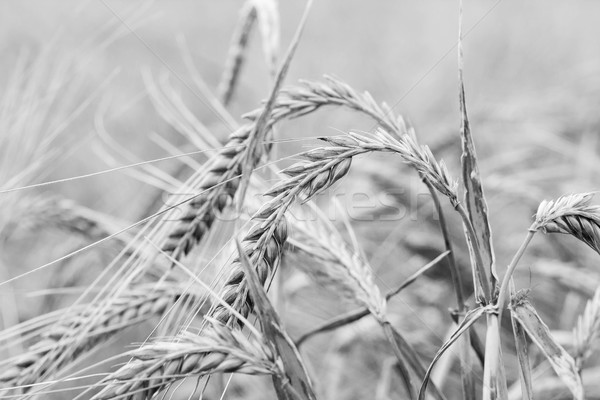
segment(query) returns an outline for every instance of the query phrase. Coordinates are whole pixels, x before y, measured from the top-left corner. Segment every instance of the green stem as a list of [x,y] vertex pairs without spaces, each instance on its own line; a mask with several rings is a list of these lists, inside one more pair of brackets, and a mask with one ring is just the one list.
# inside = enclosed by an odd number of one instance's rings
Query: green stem
[[508,267],[503,279],[500,289],[498,298],[497,303],[499,319],[501,319],[503,310],[505,308],[507,300],[509,296],[509,285],[513,274],[517,266],[519,261],[533,237],[536,231],[534,230],[530,230],[527,235],[524,241],[521,245]]

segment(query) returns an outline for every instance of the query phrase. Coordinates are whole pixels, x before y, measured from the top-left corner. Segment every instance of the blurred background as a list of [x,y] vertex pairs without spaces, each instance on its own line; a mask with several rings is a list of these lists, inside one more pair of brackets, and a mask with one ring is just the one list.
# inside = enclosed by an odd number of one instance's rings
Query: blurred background
[[[185,63],[186,52],[211,91],[216,91],[243,1],[141,1],[101,0],[21,1],[3,0],[0,6],[0,97],[5,95],[2,128],[25,136],[31,129],[39,133],[32,141],[40,140],[57,126],[63,131],[53,144],[56,154],[27,184],[71,177],[169,155],[157,137],[185,151],[187,143],[159,113],[149,94],[153,82],[166,82],[220,141],[226,137],[230,128],[204,102]],[[522,240],[540,201],[567,193],[598,189],[600,114],[600,3],[595,1],[464,1],[464,70],[467,105],[480,161],[480,168],[490,210],[498,268],[502,271]],[[452,176],[460,178],[457,48],[458,1],[400,1],[316,0],[286,81],[290,85],[301,79],[320,80],[325,73],[340,78],[359,91],[369,91],[378,103],[385,101],[415,129],[420,141],[448,163]],[[437,230],[431,204],[417,178],[396,159],[385,156],[366,156],[355,162],[350,177],[336,187],[384,292],[441,252],[443,242]],[[519,287],[532,287],[531,296],[543,318],[558,335],[568,332],[600,279],[595,252],[572,238],[537,236],[517,274]],[[367,322],[315,339],[305,349],[312,368],[323,373],[322,390],[328,399],[369,398],[379,388],[387,345]],[[116,225],[141,219],[153,208],[157,189],[120,170],[109,173],[14,193],[14,203],[19,205],[21,193],[58,195],[114,218]],[[391,304],[396,323],[428,358],[434,354],[451,327],[447,309],[454,306],[446,269],[439,267]],[[49,229],[22,231],[19,235],[2,236],[3,280],[40,266],[82,245],[68,234]],[[277,136],[287,141],[276,146],[277,155],[286,157],[319,145],[312,137],[352,130],[373,130],[373,122],[346,110],[332,109],[278,125]],[[352,306],[307,284],[289,270],[285,318],[293,337]],[[251,34],[246,60],[230,110],[235,119],[259,106],[268,93],[271,84],[258,33]],[[6,301],[2,310],[5,327],[53,307],[44,296],[31,294],[45,287],[54,274],[50,268],[0,288]],[[17,108],[8,95],[36,96],[36,90],[51,94],[59,105],[46,109],[42,119],[25,118],[17,124],[10,115]],[[304,1],[279,3],[282,55],[300,20]],[[84,256],[86,271],[70,265],[72,282],[59,282],[58,286],[81,286],[114,255],[109,252]],[[37,160],[35,154],[19,157],[21,147],[0,153],[0,165],[18,172]],[[460,261],[466,272],[468,260],[458,219],[450,215]],[[401,221],[382,218],[377,209],[385,202],[407,212]],[[37,62],[48,66],[31,87],[20,71]],[[241,377],[242,385],[228,393],[233,398],[250,398],[254,388]],[[118,158],[101,136],[105,134],[132,154]],[[181,168],[176,159],[154,164],[169,174]],[[60,76],[69,84],[53,87],[53,77]],[[120,339],[116,346],[128,345],[136,335]],[[510,380],[517,379],[515,370],[508,370]],[[323,348],[334,355],[322,358]],[[10,86],[21,75],[22,84]],[[542,370],[540,379],[553,375]]]

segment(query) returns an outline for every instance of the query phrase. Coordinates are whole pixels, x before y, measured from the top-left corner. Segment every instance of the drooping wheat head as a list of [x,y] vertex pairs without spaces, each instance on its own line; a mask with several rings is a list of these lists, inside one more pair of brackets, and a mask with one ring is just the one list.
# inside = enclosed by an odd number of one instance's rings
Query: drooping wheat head
[[559,233],[571,235],[585,243],[600,254],[600,206],[590,205],[593,193],[578,193],[580,194],[565,195],[553,201],[544,201],[539,205],[534,222],[529,230],[533,232],[540,230],[546,233]]

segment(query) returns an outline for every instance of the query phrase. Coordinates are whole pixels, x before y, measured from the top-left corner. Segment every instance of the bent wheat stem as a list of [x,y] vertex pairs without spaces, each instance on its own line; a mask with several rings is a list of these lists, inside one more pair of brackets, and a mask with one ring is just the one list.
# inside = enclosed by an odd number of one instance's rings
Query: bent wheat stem
[[530,230],[527,235],[508,267],[501,284],[499,292],[499,296],[496,303],[498,308],[499,317],[501,317],[504,309],[506,307],[509,294],[509,286],[511,278],[516,268],[518,263],[525,251],[533,237],[535,233],[535,231]]

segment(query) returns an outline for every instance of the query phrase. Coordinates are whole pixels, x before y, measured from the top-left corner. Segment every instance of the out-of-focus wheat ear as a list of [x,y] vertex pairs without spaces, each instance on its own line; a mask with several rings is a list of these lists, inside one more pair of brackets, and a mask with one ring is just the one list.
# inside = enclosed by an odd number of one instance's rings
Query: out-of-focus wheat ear
[[534,222],[530,228],[530,231],[541,231],[545,233],[557,233],[568,234],[573,236],[586,244],[600,254],[600,206],[594,205],[589,205],[594,193],[580,193],[576,194],[566,195],[551,201],[544,201],[539,205]]
[[228,105],[232,98],[241,72],[245,57],[245,52],[249,41],[250,35],[257,18],[257,11],[254,4],[254,0],[247,0],[243,5],[241,9],[237,25],[232,38],[224,69],[218,87],[218,94],[221,101],[224,105]]
[[580,269],[574,264],[541,258],[531,264],[531,270],[533,274],[539,276],[540,278],[555,282],[559,284],[568,290],[573,291],[584,296],[593,297],[597,288],[600,287],[600,273],[591,268]]
[[[325,244],[320,255],[323,265],[318,267],[309,267],[303,268],[309,275],[313,276],[316,282],[337,292],[353,301],[357,301],[366,307],[381,325],[395,353],[407,393],[411,399],[415,399],[415,390],[410,371],[405,359],[406,353],[416,354],[400,334],[396,332],[389,322],[386,313],[386,301],[374,281],[371,268],[356,242],[353,250],[348,246],[337,230],[333,229],[325,223],[316,222],[311,225],[321,225],[319,229],[315,229],[316,237],[311,238],[318,243]],[[349,221],[345,221],[347,230],[353,235]],[[414,357],[418,365],[418,357]],[[424,376],[424,369],[420,366]]]
[[[337,329],[349,324],[357,321],[370,314],[370,310],[366,307],[357,309],[333,318],[325,322],[321,325],[304,334],[297,339],[295,343],[299,348],[302,344],[315,335]],[[385,297],[386,301],[398,294],[404,289],[410,285],[420,276],[428,270],[436,265],[449,254],[447,252],[440,255],[411,275],[396,288],[386,293]]]
[[580,372],[585,361],[597,348],[600,335],[600,289],[597,289],[592,299],[587,302],[584,313],[578,317],[577,324],[573,330],[573,348],[576,365]]
[[253,0],[254,5],[257,13],[259,29],[261,36],[262,45],[266,63],[271,76],[275,78],[277,71],[278,54],[280,43],[280,18],[277,0]]
[[318,247],[320,251],[314,254],[322,261],[322,265],[318,266],[301,264],[300,268],[315,280],[320,285],[331,288],[352,301],[356,301],[367,308],[380,321],[386,320],[386,302],[374,280],[371,268],[364,256],[356,250],[351,249],[341,236],[339,232],[319,222],[311,221],[312,232],[315,236],[310,239],[313,247]]
[[396,361],[394,357],[387,357],[383,362],[381,368],[381,373],[379,377],[374,398],[376,400],[386,400],[391,398],[389,393],[393,379],[394,372]]
[[[26,225],[30,225],[33,229],[45,226],[52,226],[79,235],[92,241],[96,241],[104,239],[122,230],[127,224],[118,222],[113,218],[109,216],[82,206],[68,199],[52,196],[50,197],[25,199],[21,200],[29,203],[30,214],[27,219],[20,222]],[[126,232],[122,235],[114,236],[114,240],[125,246],[131,239]]]
[[100,385],[105,385],[101,391],[91,398],[95,400],[106,400],[116,398],[130,399],[149,398],[172,382],[194,376],[203,376],[215,373],[240,373],[252,375],[282,375],[280,363],[266,344],[253,338],[249,339],[239,330],[233,330],[209,318],[209,324],[200,335],[189,332],[183,332],[169,340],[162,340],[143,345],[127,354],[134,359],[104,379]]

